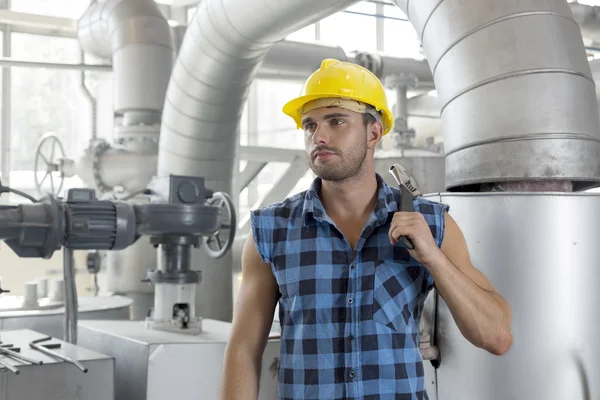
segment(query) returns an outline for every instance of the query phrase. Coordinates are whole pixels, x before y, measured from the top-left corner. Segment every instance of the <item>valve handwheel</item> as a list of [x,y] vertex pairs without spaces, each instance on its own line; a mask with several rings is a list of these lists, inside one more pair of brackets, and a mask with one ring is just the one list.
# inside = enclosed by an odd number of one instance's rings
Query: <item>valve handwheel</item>
[[[65,153],[64,148],[58,136],[52,133],[48,133],[43,135],[38,143],[35,156],[34,175],[36,188],[40,196],[49,193],[54,196],[58,196],[63,186],[65,176],[61,168],[62,162],[65,158]],[[49,190],[43,190],[44,182],[49,186]],[[40,180],[39,172],[43,172],[43,176]]]
[[221,220],[221,228],[211,236],[205,237],[202,246],[209,256],[216,259],[220,258],[228,252],[232,246],[235,238],[236,228],[237,225],[235,213],[235,208],[230,196],[223,192],[215,192],[207,205],[219,207],[222,209]]

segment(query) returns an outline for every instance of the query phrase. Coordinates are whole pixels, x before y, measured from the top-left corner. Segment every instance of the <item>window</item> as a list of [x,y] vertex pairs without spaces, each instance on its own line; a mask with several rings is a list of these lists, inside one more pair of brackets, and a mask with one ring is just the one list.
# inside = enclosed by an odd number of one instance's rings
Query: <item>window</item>
[[283,105],[293,98],[299,96],[301,91],[303,82],[296,82],[273,80],[264,80],[260,79],[256,81],[258,96],[258,108],[256,140],[257,145],[281,148],[285,148],[304,149],[304,136],[302,131],[297,130],[293,120],[282,112]]
[[[81,72],[76,71],[40,68],[34,69],[13,67],[11,74],[11,170],[11,185],[36,196],[33,173],[36,148],[42,135],[52,131],[60,138],[67,158],[77,159],[88,144],[91,136],[91,108],[83,92],[81,85]],[[17,59],[58,62],[76,62],[80,60],[79,48],[76,39],[71,39],[12,33],[13,57]],[[107,78],[111,73],[97,72],[86,72],[87,82],[94,94],[98,80]],[[64,188],[81,184],[78,179],[65,180]]]
[[384,53],[394,56],[420,59],[424,59],[419,39],[415,30],[411,23],[407,21],[406,15],[396,6],[384,6],[384,14],[386,17],[384,20]]
[[48,62],[67,63],[76,63],[80,61],[80,48],[77,39],[18,33],[11,33],[12,57],[19,60]]
[[359,50],[366,51],[377,51],[376,20],[376,6],[374,3],[362,2],[348,8],[345,12],[340,12],[326,18],[321,21],[320,26],[321,40],[325,42],[338,45],[348,52]]
[[81,17],[86,9],[89,7],[90,1],[88,0],[13,0],[11,4],[11,9],[14,11],[59,17],[77,19]]

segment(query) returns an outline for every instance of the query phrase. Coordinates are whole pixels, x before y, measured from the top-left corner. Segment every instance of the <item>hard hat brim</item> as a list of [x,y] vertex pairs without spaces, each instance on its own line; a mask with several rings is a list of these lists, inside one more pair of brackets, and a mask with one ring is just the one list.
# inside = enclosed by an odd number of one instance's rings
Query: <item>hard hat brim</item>
[[[290,101],[284,105],[282,111],[293,119],[296,124],[296,129],[302,129],[302,116],[301,111],[304,105],[314,100],[331,97],[338,98],[343,98],[364,102],[364,99],[358,98],[351,96],[341,96],[337,93],[335,94],[318,94],[301,96]],[[384,129],[383,135],[389,133],[393,127],[394,122],[390,111],[386,108],[381,107],[375,104],[370,104],[374,107],[382,114]]]

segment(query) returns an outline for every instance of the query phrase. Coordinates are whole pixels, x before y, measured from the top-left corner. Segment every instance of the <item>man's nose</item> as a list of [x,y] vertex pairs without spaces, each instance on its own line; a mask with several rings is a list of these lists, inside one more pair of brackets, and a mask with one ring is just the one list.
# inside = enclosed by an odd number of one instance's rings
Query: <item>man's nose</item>
[[317,145],[321,145],[329,143],[330,138],[327,130],[323,125],[319,123],[317,126],[313,135],[313,143]]

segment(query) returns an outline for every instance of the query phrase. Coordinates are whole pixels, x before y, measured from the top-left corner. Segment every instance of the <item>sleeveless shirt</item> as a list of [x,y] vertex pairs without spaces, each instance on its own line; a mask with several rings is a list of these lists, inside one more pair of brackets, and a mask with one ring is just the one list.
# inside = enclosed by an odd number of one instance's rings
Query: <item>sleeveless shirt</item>
[[[367,221],[354,250],[326,212],[319,198],[321,180],[317,178],[308,190],[266,207],[251,211],[251,227],[257,250],[263,261],[270,264],[279,288],[279,313],[281,329],[281,345],[278,374],[279,400],[305,399],[426,400],[423,365],[419,347],[419,322],[424,302],[434,283],[432,276],[424,266],[412,257],[402,244],[391,245],[388,234],[392,218],[399,208],[401,192],[389,186],[377,174],[378,190],[376,206]],[[444,216],[449,206],[418,197],[413,201],[414,209],[424,215],[436,243],[441,248],[444,232]]]

